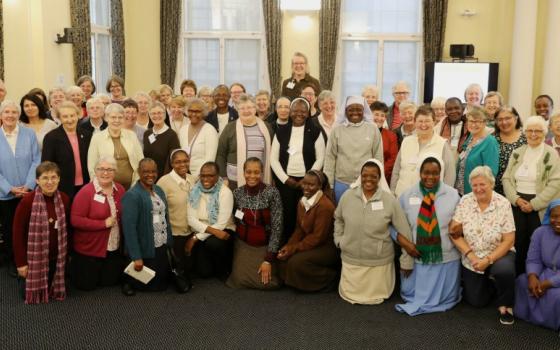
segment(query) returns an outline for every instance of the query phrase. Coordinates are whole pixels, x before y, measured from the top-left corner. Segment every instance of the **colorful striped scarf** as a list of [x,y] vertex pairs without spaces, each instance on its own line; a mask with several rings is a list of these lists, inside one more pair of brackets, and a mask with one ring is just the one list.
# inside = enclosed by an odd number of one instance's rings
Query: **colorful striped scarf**
[[424,196],[422,201],[417,220],[417,234],[416,243],[417,249],[421,254],[421,262],[428,264],[434,264],[441,263],[443,259],[440,231],[435,206],[435,199],[439,184],[431,189],[426,189],[420,183],[420,188]]
[[48,285],[49,263],[49,224],[46,204],[44,196],[39,187],[36,188],[31,210],[27,248],[28,272],[26,280],[25,303],[27,304],[48,303],[49,296],[57,300],[64,300],[66,296],[65,281],[65,268],[67,249],[67,232],[65,208],[59,191],[54,194],[54,202],[58,232],[58,250],[57,255],[56,270],[49,290]]

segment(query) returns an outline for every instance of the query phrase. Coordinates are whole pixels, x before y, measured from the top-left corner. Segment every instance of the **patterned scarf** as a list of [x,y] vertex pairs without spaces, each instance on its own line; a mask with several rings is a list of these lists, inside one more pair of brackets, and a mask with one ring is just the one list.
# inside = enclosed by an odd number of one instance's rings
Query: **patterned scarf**
[[25,303],[27,304],[48,303],[49,296],[57,300],[64,300],[66,296],[65,283],[65,266],[67,250],[67,236],[66,215],[64,205],[60,193],[57,191],[54,196],[54,202],[58,232],[58,249],[56,267],[56,271],[49,291],[48,284],[49,262],[49,226],[47,209],[45,199],[42,193],[38,187],[35,191],[34,199],[32,204],[27,247],[28,273],[26,280]]
[[420,183],[420,188],[424,197],[420,208],[417,220],[417,248],[421,255],[421,262],[429,264],[442,263],[443,257],[441,243],[440,230],[436,214],[435,205],[435,195],[439,187],[439,184],[435,187],[431,189],[426,189]]
[[209,189],[205,189],[199,179],[196,183],[191,191],[189,198],[189,202],[194,209],[198,209],[201,197],[203,193],[209,194],[209,199],[207,203],[208,221],[210,225],[215,224],[217,220],[219,209],[219,194],[222,186],[224,182],[221,176],[213,187]]

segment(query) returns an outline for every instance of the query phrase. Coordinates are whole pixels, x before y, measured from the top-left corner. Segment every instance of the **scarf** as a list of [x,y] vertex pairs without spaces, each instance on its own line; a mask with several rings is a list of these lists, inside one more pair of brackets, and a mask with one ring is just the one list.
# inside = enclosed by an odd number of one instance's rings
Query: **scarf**
[[416,245],[418,250],[421,254],[421,262],[429,264],[440,263],[443,259],[440,231],[438,220],[436,215],[435,202],[436,193],[439,187],[439,184],[431,190],[427,189],[420,183],[420,187],[423,197],[417,220],[417,234]]
[[[236,122],[237,157],[237,186],[240,187],[246,184],[243,171],[243,164],[245,163],[247,156],[247,145],[245,135],[244,127],[239,118]],[[270,160],[269,153],[270,155],[271,141],[270,133],[265,123],[257,117],[256,121],[259,129],[265,139],[265,158],[263,162],[264,170],[263,183],[270,185],[272,182]]]
[[217,221],[219,210],[219,196],[221,188],[224,182],[220,176],[218,180],[214,186],[209,189],[205,189],[202,184],[200,180],[198,180],[191,191],[189,198],[189,203],[194,209],[198,209],[198,205],[199,205],[202,194],[205,193],[209,195],[209,198],[207,202],[208,221],[210,225],[214,225]]
[[[451,124],[448,119],[448,117],[442,119],[441,123],[440,136],[441,136],[450,142],[451,138]],[[457,152],[459,153],[462,148],[467,136],[468,136],[468,131],[466,127],[466,121],[463,120],[463,121],[460,132],[460,136],[459,141],[457,147]]]
[[42,192],[37,187],[32,205],[29,227],[27,250],[27,256],[29,269],[26,280],[25,303],[27,304],[48,303],[49,296],[57,300],[64,300],[66,295],[65,284],[65,266],[67,250],[67,236],[66,215],[64,205],[60,193],[57,191],[54,196],[54,201],[58,231],[58,250],[55,274],[49,292],[48,283],[49,261],[48,257],[49,251],[49,224],[46,203]]

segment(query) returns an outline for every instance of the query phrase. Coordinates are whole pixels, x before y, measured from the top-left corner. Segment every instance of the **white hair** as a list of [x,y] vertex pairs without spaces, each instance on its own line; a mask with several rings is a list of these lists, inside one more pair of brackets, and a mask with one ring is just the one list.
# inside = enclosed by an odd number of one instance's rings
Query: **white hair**
[[445,97],[438,96],[433,98],[430,104],[431,108],[436,108],[441,106],[445,107],[445,104],[447,100]]
[[538,126],[543,130],[544,134],[548,133],[548,124],[546,120],[541,116],[537,116],[532,116],[528,117],[524,123],[523,128],[524,133],[531,124],[533,126],[536,125]]
[[110,103],[105,109],[105,114],[107,117],[111,115],[113,113],[119,113],[124,115],[124,109],[122,105],[117,103]]
[[78,86],[76,86],[74,85],[67,88],[65,92],[66,98],[69,99],[69,96],[74,93],[79,93],[83,96],[85,96],[85,95],[82,89]]
[[336,97],[332,91],[328,90],[322,90],[318,97],[318,103],[320,103],[324,101],[324,100],[331,99],[335,101],[336,101]]
[[364,96],[365,95],[367,91],[371,90],[375,92],[377,94],[379,93],[379,89],[376,85],[370,84],[365,86],[364,86],[362,90],[362,94],[360,95]]
[[472,187],[472,180],[478,177],[482,177],[486,179],[490,184],[492,188],[494,188],[495,182],[495,178],[490,167],[485,165],[481,165],[483,166],[478,166],[473,169],[469,175],[469,183]]
[[484,93],[482,88],[481,85],[480,85],[476,83],[471,83],[473,84],[469,84],[465,90],[464,95],[465,100],[468,98],[466,97],[468,92],[473,89],[478,89],[480,93],[480,101],[484,101]]
[[90,98],[90,99],[86,101],[86,108],[89,114],[89,112],[90,108],[95,104],[100,104],[104,109],[104,104],[102,99],[101,98],[97,96],[97,97]]
[[399,111],[402,115],[407,109],[413,109],[415,114],[417,107],[413,102],[409,101],[404,101],[399,104]]
[[402,81],[397,81],[392,87],[392,92],[394,93],[398,85],[404,85],[408,91],[410,88],[409,84],[405,81],[401,80]]
[[115,158],[113,156],[109,155],[103,155],[102,157],[101,155],[95,164],[94,168],[96,169],[99,165],[100,163],[105,162],[110,164],[112,168],[116,170],[117,168],[117,162]]
[[4,100],[0,105],[0,114],[2,114],[7,107],[13,107],[17,110],[18,116],[18,118],[21,113],[21,109],[20,105],[15,102],[11,100]]

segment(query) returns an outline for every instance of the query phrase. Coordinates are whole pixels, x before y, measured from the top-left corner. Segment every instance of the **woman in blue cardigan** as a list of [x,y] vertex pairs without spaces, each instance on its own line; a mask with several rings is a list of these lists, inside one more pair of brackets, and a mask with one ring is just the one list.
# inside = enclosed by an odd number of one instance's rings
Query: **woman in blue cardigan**
[[470,184],[468,180],[469,175],[474,168],[485,165],[490,167],[494,176],[497,175],[499,167],[499,147],[498,143],[493,135],[489,135],[486,127],[487,115],[482,107],[472,106],[469,112],[467,112],[467,127],[469,134],[460,151],[457,167],[457,174],[455,187],[461,196],[472,192]]
[[20,105],[12,101],[4,101],[0,106],[0,156],[0,223],[3,229],[3,237],[6,247],[7,258],[10,263],[10,273],[15,276],[15,268],[13,264],[12,239],[12,224],[16,208],[23,195],[35,188],[35,170],[40,162],[40,151],[36,136],[33,130],[18,124],[21,111]]
[[167,255],[167,247],[172,245],[172,235],[169,221],[167,201],[164,191],[154,183],[157,179],[158,171],[155,161],[149,158],[144,158],[139,163],[138,167],[139,181],[127,191],[122,200],[122,207],[125,214],[122,220],[126,249],[130,258],[134,263],[134,270],[141,271],[145,265],[155,271],[155,276],[146,286],[129,277],[127,283],[123,284],[123,294],[130,296],[135,294],[134,289],[162,291],[167,288],[167,283],[171,273]]

